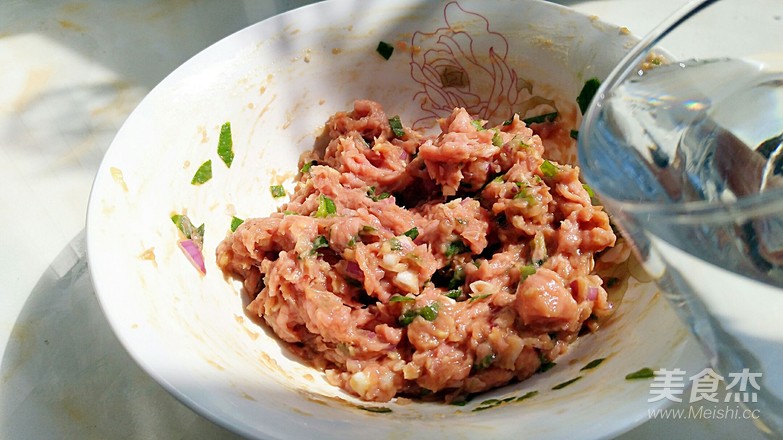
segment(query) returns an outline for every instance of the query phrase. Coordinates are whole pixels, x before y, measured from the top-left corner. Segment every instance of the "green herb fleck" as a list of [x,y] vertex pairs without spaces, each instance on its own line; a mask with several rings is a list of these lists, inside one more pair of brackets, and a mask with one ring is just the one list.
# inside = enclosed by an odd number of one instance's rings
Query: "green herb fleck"
[[453,257],[455,255],[468,251],[469,249],[461,240],[457,240],[450,243],[449,244],[446,249],[445,254],[446,257],[449,258]]
[[471,302],[484,299],[490,296],[492,294],[484,294],[480,295],[471,297],[468,301]]
[[232,215],[232,218],[230,226],[232,232],[235,232],[238,227],[244,222],[244,220]]
[[324,218],[328,216],[336,213],[336,206],[333,200],[328,197],[321,195],[319,201],[319,205],[315,214],[315,217],[320,218]]
[[298,213],[294,211],[290,210],[286,210],[282,212],[284,213],[282,214],[287,215],[298,215]]
[[523,281],[528,277],[536,273],[536,266],[532,265],[525,265],[520,268],[520,272],[521,280]]
[[552,177],[556,176],[559,171],[558,167],[548,160],[544,160],[544,161],[539,167],[542,173],[546,177]]
[[225,122],[221,127],[218,143],[217,152],[218,155],[229,169],[231,165],[234,157],[232,135],[230,122]]
[[639,379],[652,378],[656,375],[653,370],[647,367],[646,367],[636,371],[628,374],[625,377],[626,380],[632,380]]
[[404,296],[397,294],[396,294],[391,297],[390,297],[389,301],[390,303],[403,302],[411,302],[415,301],[415,299],[410,297]]
[[559,384],[552,387],[552,390],[558,390],[566,387],[581,379],[582,377],[583,376],[578,376],[574,378]]
[[477,131],[482,131],[486,129],[483,126],[483,122],[480,120],[472,120],[471,123],[473,126]]
[[600,82],[598,78],[594,77],[586,81],[579,95],[576,99],[581,112],[583,115],[585,113],[595,94],[600,86]]
[[387,60],[391,57],[394,50],[394,47],[390,44],[386,42],[382,41],[380,41],[376,49],[376,50],[383,58]]
[[283,186],[284,185],[274,185],[270,186],[270,191],[273,197],[276,198],[284,197],[286,194],[286,192]]
[[414,240],[418,237],[419,233],[417,227],[414,227],[404,232],[403,235],[404,235]]
[[550,122],[557,118],[559,112],[555,111],[555,112],[548,113],[532,117],[526,118],[522,120],[527,126],[534,123],[539,123]]
[[492,142],[493,146],[500,147],[502,147],[504,143],[499,131],[495,131],[493,136],[492,138]]
[[396,137],[401,138],[405,136],[405,132],[399,116],[395,114],[395,116],[389,119],[388,121],[391,127],[393,133]]
[[393,410],[387,407],[383,407],[365,406],[360,405],[356,407],[358,408],[365,411],[376,413],[391,413],[392,411]]
[[570,132],[570,137],[574,139],[578,139],[579,131],[577,130],[571,129]]
[[524,395],[523,395],[517,398],[516,399],[517,402],[532,398],[538,394],[538,391],[536,390],[525,393]]
[[580,371],[589,370],[595,368],[601,364],[605,359],[606,358],[599,358],[590,362],[580,369]]
[[310,171],[311,167],[317,164],[317,160],[313,160],[309,162],[305,164],[304,164],[300,170],[300,173],[304,174]]
[[611,277],[606,280],[606,286],[607,288],[611,288],[618,284],[620,282],[620,278],[616,277]]
[[200,185],[208,181],[212,178],[212,164],[211,160],[206,160],[198,169],[194,175],[192,179],[191,184],[196,185]]

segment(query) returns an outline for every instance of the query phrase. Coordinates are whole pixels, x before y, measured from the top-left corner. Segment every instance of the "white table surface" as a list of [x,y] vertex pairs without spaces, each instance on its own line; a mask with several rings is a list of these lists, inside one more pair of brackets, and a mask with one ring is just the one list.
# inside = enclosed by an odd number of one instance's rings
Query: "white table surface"
[[[148,91],[186,59],[225,36],[272,15],[311,2],[307,0],[211,0],[43,1],[1,0],[0,9],[0,215],[0,439],[96,439],[113,438],[220,439],[237,438],[232,433],[207,421],[174,399],[134,364],[112,333],[90,285],[82,235],[90,187],[96,170],[118,127]],[[642,35],[686,0],[564,0],[559,2]],[[688,438],[692,439],[741,438],[748,440],[761,437],[748,420],[660,420],[656,418],[619,437],[623,439]],[[673,408],[690,408],[685,402]]]

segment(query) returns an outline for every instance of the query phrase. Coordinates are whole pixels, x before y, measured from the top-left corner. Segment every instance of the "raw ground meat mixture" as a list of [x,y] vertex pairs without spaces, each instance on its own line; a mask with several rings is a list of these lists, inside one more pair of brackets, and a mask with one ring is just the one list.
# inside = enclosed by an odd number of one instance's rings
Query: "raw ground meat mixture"
[[529,377],[565,351],[583,330],[593,330],[612,310],[600,277],[594,274],[594,254],[614,245],[616,239],[605,211],[593,205],[587,188],[578,180],[578,167],[545,160],[543,142],[518,117],[490,129],[460,108],[440,122],[441,133],[430,137],[393,123],[378,103],[359,99],[351,112],[336,113],[326,124],[330,141],[324,152],[304,154],[291,201],[267,217],[246,220],[217,247],[217,264],[226,272],[243,280],[246,292],[253,298],[247,309],[262,318],[280,338],[312,365],[323,370],[329,382],[367,401],[388,401],[396,396],[439,398],[450,401]]

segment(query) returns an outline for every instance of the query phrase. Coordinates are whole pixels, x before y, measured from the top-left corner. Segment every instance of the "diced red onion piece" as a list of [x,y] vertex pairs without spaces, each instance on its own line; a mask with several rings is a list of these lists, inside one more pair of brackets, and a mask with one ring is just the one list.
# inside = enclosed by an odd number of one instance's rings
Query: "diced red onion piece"
[[591,301],[593,301],[597,299],[598,293],[598,288],[594,286],[589,286],[591,287],[588,287],[587,295],[587,299]]
[[401,150],[400,157],[400,159],[404,161],[408,159],[409,155],[408,154],[405,150]]
[[364,280],[364,274],[359,266],[356,262],[352,261],[348,261],[346,265],[346,274],[352,278],[362,281]]
[[192,239],[187,239],[179,241],[179,246],[183,251],[193,265],[198,269],[201,274],[206,274],[205,262],[203,256],[201,249]]

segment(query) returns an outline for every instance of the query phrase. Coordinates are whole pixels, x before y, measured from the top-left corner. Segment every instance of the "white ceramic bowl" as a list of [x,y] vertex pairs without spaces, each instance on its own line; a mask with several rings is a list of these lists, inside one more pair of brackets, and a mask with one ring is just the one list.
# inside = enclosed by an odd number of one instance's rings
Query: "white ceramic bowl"
[[[291,185],[299,154],[312,146],[329,114],[350,109],[354,98],[378,100],[390,114],[400,114],[404,122],[422,127],[449,113],[456,100],[466,97],[465,88],[443,88],[436,76],[421,73],[461,65],[456,74],[468,76],[476,108],[491,109],[482,116],[501,121],[525,98],[520,79],[531,81],[535,92],[557,100],[561,113],[577,126],[580,119],[574,101],[586,79],[605,76],[635,40],[622,29],[545,2],[461,0],[457,3],[346,0],[314,4],[253,25],[211,46],[178,68],[146,97],[117,134],[99,169],[90,199],[87,223],[89,261],[94,284],[106,315],[123,345],[143,368],[173,394],[201,414],[249,438],[351,438],[359,433],[376,438],[597,438],[613,436],[647,420],[647,411],[667,402],[649,403],[649,380],[627,381],[624,376],[643,367],[698,370],[704,359],[654,286],[632,281],[615,317],[597,333],[584,336],[554,368],[522,383],[491,391],[462,407],[431,403],[385,404],[391,412],[379,413],[358,409],[363,403],[328,384],[321,374],[286,354],[267,329],[245,315],[239,283],[225,278],[215,264],[214,249],[225,236],[232,217],[264,216],[281,204],[270,196],[270,184]],[[186,211],[195,223],[205,223],[206,276],[201,277],[177,246],[177,231],[168,216]],[[229,170],[215,155],[219,129],[225,121],[231,121],[236,158]],[[189,183],[197,166],[212,158],[214,178],[202,186]],[[535,389],[536,397],[473,412],[486,399],[520,396]],[[375,52],[381,39],[397,46],[388,62]],[[607,358],[599,367],[584,372],[579,369],[596,358]],[[551,387],[578,376],[582,379],[558,391]]]

